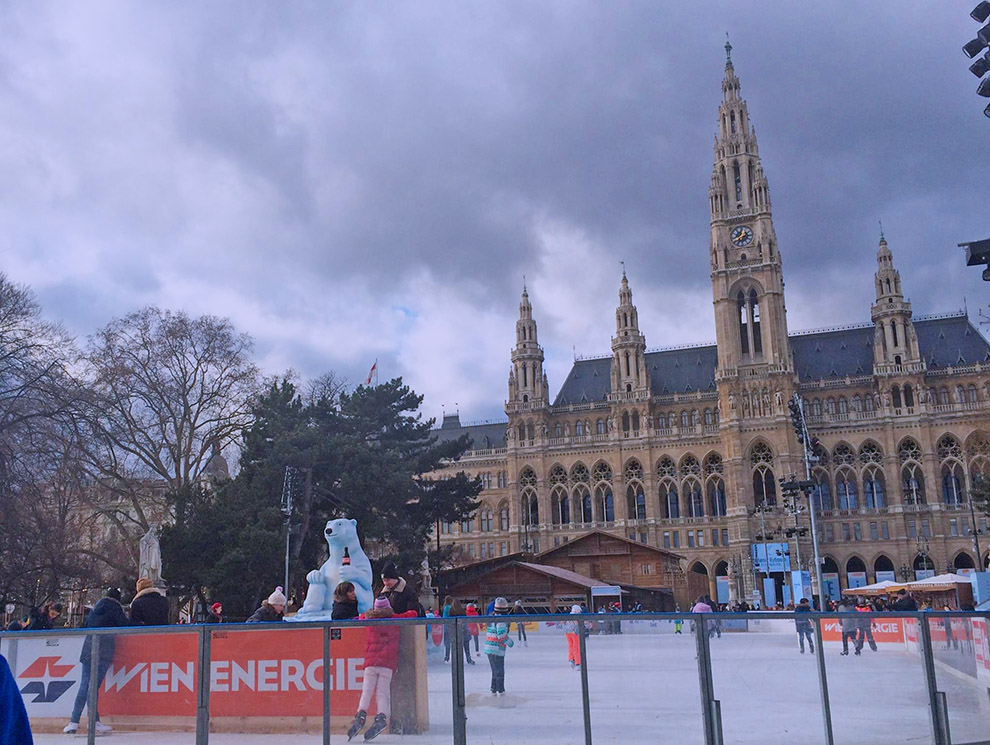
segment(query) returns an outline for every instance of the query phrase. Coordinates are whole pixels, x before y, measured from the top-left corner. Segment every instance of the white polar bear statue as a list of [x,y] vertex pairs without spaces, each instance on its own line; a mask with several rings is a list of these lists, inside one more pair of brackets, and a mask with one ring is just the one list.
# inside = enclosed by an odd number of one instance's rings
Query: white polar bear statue
[[[373,606],[372,582],[373,578],[372,566],[360,543],[356,529],[356,519],[335,519],[327,522],[324,533],[329,547],[329,557],[319,570],[313,570],[306,576],[309,587],[302,609],[296,616],[299,620],[315,620],[315,615],[329,620],[333,604],[333,593],[339,582],[348,581],[354,583],[359,612],[363,613]],[[344,565],[345,548],[351,561]]]

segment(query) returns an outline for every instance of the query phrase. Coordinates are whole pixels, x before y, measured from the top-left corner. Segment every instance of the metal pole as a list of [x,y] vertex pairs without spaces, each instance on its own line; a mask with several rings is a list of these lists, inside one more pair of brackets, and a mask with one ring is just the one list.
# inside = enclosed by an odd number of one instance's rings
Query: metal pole
[[709,640],[707,626],[707,614],[700,614],[695,622],[696,650],[699,679],[699,689],[701,697],[702,713],[705,741],[706,745],[722,745],[720,703],[714,696],[714,691]]
[[815,642],[817,649],[817,663],[825,738],[826,745],[834,745],[834,739],[826,667],[821,628],[821,618],[814,619]]
[[287,598],[291,595],[289,584],[289,571],[290,549],[290,545],[291,527],[289,518],[287,516],[286,523],[286,536],[285,559],[285,571],[284,588]]
[[925,679],[929,703],[930,721],[934,745],[951,745],[943,728],[943,721],[940,703],[940,692],[938,692],[929,621],[922,615],[915,615],[918,624]]
[[87,745],[95,745],[96,737],[95,727],[98,720],[98,671],[100,655],[101,635],[92,635],[89,678],[89,685],[87,703]]
[[[822,562],[819,547],[816,519],[816,507],[812,494],[806,494],[808,499],[811,521],[812,539],[815,563],[814,586],[819,598],[819,608],[823,610],[825,600],[823,592],[823,585],[821,576],[822,568]],[[806,470],[806,480],[811,481],[812,477],[809,450],[810,437],[803,407],[803,401],[799,395],[795,394],[794,398],[801,414],[801,420],[804,436],[803,451]]]
[[332,685],[330,672],[331,658],[331,637],[329,625],[323,627],[323,734],[323,745],[330,745],[331,741],[331,691]]
[[445,634],[453,631],[453,638],[451,663],[452,685],[453,731],[453,745],[466,745],[467,740],[466,729],[464,663],[464,653],[462,633],[462,628],[455,617],[452,630],[448,622],[445,626]]
[[196,745],[208,745],[209,736],[211,649],[212,633],[208,626],[201,626],[199,630],[198,643],[198,667],[196,725]]
[[978,535],[978,525],[972,498],[972,488],[967,493],[970,513],[974,548],[976,556],[977,571],[985,571]]
[[585,745],[592,745],[593,740],[592,738],[591,717],[587,651],[586,642],[586,629],[584,619],[578,620],[579,649],[581,661],[580,669],[582,690],[582,697],[585,737]]

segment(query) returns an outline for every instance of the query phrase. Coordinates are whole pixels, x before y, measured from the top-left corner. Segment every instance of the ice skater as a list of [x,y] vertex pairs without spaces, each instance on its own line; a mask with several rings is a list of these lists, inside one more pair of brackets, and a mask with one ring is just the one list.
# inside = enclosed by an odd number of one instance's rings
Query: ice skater
[[398,652],[401,629],[395,625],[385,624],[379,619],[398,618],[414,618],[418,616],[417,610],[411,609],[401,614],[394,614],[387,597],[379,596],[374,602],[374,607],[358,618],[364,618],[374,621],[368,625],[366,647],[364,656],[363,685],[357,713],[347,735],[348,742],[359,733],[366,723],[367,711],[374,693],[377,710],[373,723],[364,734],[364,741],[372,740],[384,730],[390,715],[391,680],[398,664]]
[[805,640],[807,640],[810,653],[814,654],[815,650],[812,635],[813,628],[811,620],[805,614],[811,613],[811,608],[808,598],[803,597],[794,609],[795,617],[795,626],[799,639],[800,653],[805,654]]
[[847,614],[841,621],[842,637],[843,650],[839,655],[848,656],[849,652],[848,641],[853,640],[855,655],[860,656],[862,649],[863,641],[860,635],[860,619],[856,617],[856,610],[851,600],[843,598],[838,609],[838,613]]
[[[517,635],[518,641],[521,641],[523,645],[528,647],[528,642],[526,634],[525,623],[523,622],[517,622],[516,625]],[[526,613],[521,601],[522,600],[516,600],[511,613],[518,615],[522,615]]]
[[[504,668],[506,648],[514,646],[513,642],[509,635],[509,623],[505,621],[495,621],[487,625],[485,647],[485,653],[488,658],[492,672],[491,691],[496,696],[505,694],[504,680],[505,676]],[[508,601],[503,597],[497,597],[492,608],[494,615],[503,616],[509,613]]]
[[[579,620],[565,622],[565,635],[567,643],[568,656],[571,669],[580,668],[582,661],[580,651],[580,628],[579,624],[584,622]],[[581,614],[582,612],[580,605],[575,604],[571,608],[570,614]]]

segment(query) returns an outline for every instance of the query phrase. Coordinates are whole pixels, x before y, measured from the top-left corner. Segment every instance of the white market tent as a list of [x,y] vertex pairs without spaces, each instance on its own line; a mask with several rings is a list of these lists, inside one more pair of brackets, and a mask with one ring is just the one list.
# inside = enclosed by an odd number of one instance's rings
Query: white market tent
[[842,594],[847,595],[879,595],[891,592],[906,585],[887,580],[872,584],[854,588],[849,588],[842,590]]

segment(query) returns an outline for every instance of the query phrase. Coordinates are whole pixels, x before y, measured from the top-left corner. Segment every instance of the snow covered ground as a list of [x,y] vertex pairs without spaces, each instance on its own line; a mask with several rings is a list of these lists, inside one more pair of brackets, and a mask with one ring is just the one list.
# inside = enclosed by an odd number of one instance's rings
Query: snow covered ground
[[[656,633],[589,637],[588,642],[593,738],[597,744],[664,743],[703,744],[700,697],[693,636]],[[714,694],[721,702],[725,744],[824,743],[816,657],[799,653],[793,634],[727,633],[712,642]],[[567,665],[565,638],[560,634],[533,633],[526,648],[518,643],[507,652],[505,697],[494,698],[489,692],[490,672],[485,656],[466,668],[468,741],[488,745],[522,745],[537,742],[559,745],[584,745],[580,673]],[[918,656],[882,647],[876,654],[866,649],[861,657],[840,657],[838,645],[826,645],[826,657],[836,745],[931,743],[923,669]],[[938,685],[948,696],[952,740],[955,745],[985,742],[990,736],[990,697],[974,680],[939,666]],[[375,742],[431,745],[451,743],[451,678],[449,665],[431,664],[429,672],[431,732],[420,736],[381,735]],[[283,742],[318,745],[320,735],[248,735],[220,733],[211,735],[211,744],[224,745]],[[141,745],[186,745],[194,742],[194,733],[115,733],[110,737],[113,743]],[[44,744],[79,740],[61,735],[37,735],[36,742]],[[347,742],[343,735],[333,735],[334,743]]]

